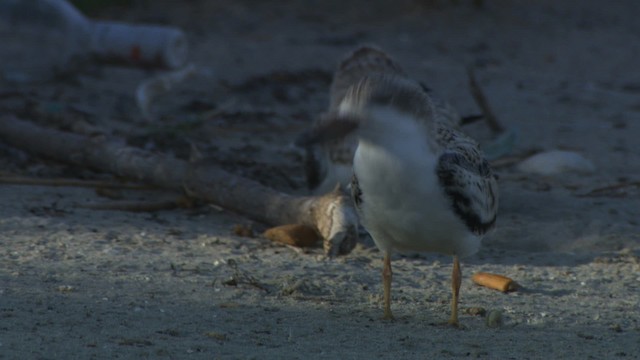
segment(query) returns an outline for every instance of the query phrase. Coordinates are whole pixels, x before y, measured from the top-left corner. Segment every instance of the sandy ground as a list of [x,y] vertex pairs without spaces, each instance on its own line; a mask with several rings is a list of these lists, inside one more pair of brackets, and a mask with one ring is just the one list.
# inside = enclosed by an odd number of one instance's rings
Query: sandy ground
[[[157,71],[85,62],[64,68],[53,78],[46,68],[57,56],[35,54],[22,39],[4,35],[0,110],[65,130],[88,124],[126,139],[134,145],[187,157],[191,141],[229,170],[288,192],[305,192],[301,153],[289,144],[326,107],[331,74],[339,58],[360,43],[375,43],[394,55],[408,71],[467,114],[479,112],[468,90],[465,67],[472,65],[500,120],[519,135],[512,156],[535,150],[567,149],[580,153],[598,167],[594,174],[526,175],[513,166],[500,167],[501,206],[497,229],[485,239],[480,253],[463,261],[461,330],[445,326],[449,311],[451,258],[432,254],[395,256],[392,306],[397,319],[392,322],[381,321],[381,255],[365,237],[351,254],[328,261],[319,247],[303,251],[233,234],[234,224],[252,224],[249,220],[210,206],[145,213],[87,210],[80,205],[112,201],[87,188],[0,185],[0,359],[134,359],[392,358],[581,359],[640,358],[640,190],[632,185],[598,196],[580,196],[600,187],[640,181],[640,73],[636,72],[640,49],[639,3],[586,1],[575,7],[553,1],[486,1],[482,10],[467,1],[441,2],[253,2],[140,2],[125,8],[98,9],[94,16],[135,22],[150,21],[181,26],[189,33],[193,63],[211,70],[212,76],[190,80],[165,97],[152,109],[158,118],[151,124],[144,123],[132,97],[137,84]],[[0,143],[0,170],[5,174],[40,177],[103,178],[110,176],[46,161]],[[469,276],[480,270],[511,276],[525,288],[507,295],[473,285]],[[489,328],[484,316],[470,314],[477,307],[502,313],[502,326]],[[123,199],[155,199],[165,193],[150,191],[122,191]],[[485,126],[476,123],[465,130],[485,143],[491,139]],[[265,226],[252,223],[259,233]]]

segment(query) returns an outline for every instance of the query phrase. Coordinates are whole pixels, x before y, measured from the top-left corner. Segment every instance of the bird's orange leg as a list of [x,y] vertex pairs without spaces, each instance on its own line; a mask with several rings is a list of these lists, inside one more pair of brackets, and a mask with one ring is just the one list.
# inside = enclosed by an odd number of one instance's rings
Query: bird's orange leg
[[459,261],[458,256],[454,255],[453,263],[452,282],[452,294],[451,313],[451,317],[449,321],[449,325],[457,326],[459,325],[458,320],[458,301],[459,291],[461,284],[461,273]]
[[382,273],[384,294],[384,312],[383,319],[390,320],[394,319],[390,307],[391,297],[391,282],[392,278],[391,261],[391,255],[389,251],[386,251],[384,258],[384,265]]

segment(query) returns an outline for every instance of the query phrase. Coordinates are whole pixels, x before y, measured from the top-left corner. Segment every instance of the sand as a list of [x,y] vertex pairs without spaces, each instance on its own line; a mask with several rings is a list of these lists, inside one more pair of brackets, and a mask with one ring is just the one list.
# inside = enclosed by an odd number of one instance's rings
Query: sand
[[[351,254],[326,260],[320,247],[302,250],[271,243],[259,235],[267,227],[211,205],[153,212],[100,211],[81,207],[86,204],[114,202],[90,188],[11,185],[0,185],[0,357],[4,359],[424,359],[435,358],[534,359],[640,358],[640,191],[633,184],[595,196],[583,196],[598,188],[640,181],[640,121],[639,24],[636,19],[640,5],[633,1],[564,3],[552,1],[487,1],[481,10],[468,1],[441,1],[426,2],[215,2],[191,1],[135,2],[132,6],[97,8],[91,16],[134,22],[158,22],[182,27],[190,36],[192,62],[211,73],[183,83],[152,106],[156,119],[145,123],[132,98],[137,84],[159,71],[83,61],[52,78],[47,66],[56,56],[35,54],[22,39],[6,37],[0,87],[0,110],[49,126],[79,130],[91,126],[127,139],[130,144],[188,158],[191,142],[229,170],[289,193],[305,193],[302,153],[290,144],[327,105],[330,76],[340,57],[361,43],[375,43],[397,58],[411,76],[421,80],[467,115],[479,112],[467,85],[466,66],[474,66],[480,83],[500,120],[518,136],[510,156],[555,149],[574,151],[595,164],[595,173],[525,174],[515,164],[499,167],[501,202],[497,228],[485,238],[480,253],[462,260],[461,329],[444,326],[449,314],[451,258],[435,254],[397,254],[393,260],[393,322],[382,320],[381,254],[365,236]],[[41,159],[0,143],[1,174],[110,180],[110,176]],[[480,270],[514,278],[524,288],[507,294],[473,285],[471,275]],[[126,200],[155,199],[173,194],[152,190],[125,190],[115,194]],[[480,122],[464,129],[487,145],[492,133]],[[477,308],[503,317],[500,326],[490,327]],[[257,237],[234,235],[236,224],[253,226]]]

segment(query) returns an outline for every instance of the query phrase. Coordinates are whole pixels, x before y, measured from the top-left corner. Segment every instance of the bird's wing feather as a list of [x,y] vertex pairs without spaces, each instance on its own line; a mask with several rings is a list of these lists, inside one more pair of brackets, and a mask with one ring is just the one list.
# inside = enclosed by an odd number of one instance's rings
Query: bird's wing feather
[[330,95],[331,102],[330,108],[335,109],[342,101],[349,88],[356,84],[365,77],[374,74],[387,74],[405,77],[405,74],[400,65],[383,51],[373,46],[363,46],[350,53],[340,64],[336,72],[331,86]]
[[[347,179],[328,179],[331,175],[331,167],[340,166],[348,166],[352,161],[353,154],[357,146],[357,141],[355,137],[350,137],[331,140],[324,135],[316,136],[312,134],[325,126],[326,122],[336,120],[333,116],[321,116],[313,126],[315,127],[299,138],[298,144],[306,148],[306,159],[305,165],[307,172],[307,181],[310,189],[318,189],[321,183],[336,181],[343,182]],[[350,53],[340,64],[334,75],[330,91],[330,100],[329,115],[336,111],[349,89],[357,84],[368,75],[379,73],[400,75],[404,73],[398,64],[381,50],[372,46],[363,46]],[[310,142],[305,146],[304,142],[312,138],[327,141],[314,144]]]
[[456,214],[472,232],[478,235],[482,235],[492,228],[496,219],[498,203],[498,188],[496,179],[490,167],[475,142],[458,131],[451,129],[441,128],[438,139],[445,149],[439,158],[436,171],[439,181],[451,203]]

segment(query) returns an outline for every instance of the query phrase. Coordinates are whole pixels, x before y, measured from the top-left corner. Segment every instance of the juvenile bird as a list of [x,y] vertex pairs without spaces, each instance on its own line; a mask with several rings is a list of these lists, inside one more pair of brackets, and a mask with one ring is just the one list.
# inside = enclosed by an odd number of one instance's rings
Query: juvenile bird
[[[358,141],[355,135],[350,135],[343,139],[326,139],[322,142],[310,143],[302,136],[297,143],[306,149],[306,159],[305,168],[307,175],[307,185],[314,194],[324,194],[334,189],[337,183],[345,190],[350,183],[352,172],[352,163]],[[350,53],[340,64],[334,75],[330,90],[330,98],[329,111],[318,119],[317,126],[331,119],[331,114],[335,113],[351,86],[356,84],[365,77],[377,74],[394,75],[404,78],[408,78],[399,64],[383,51],[375,47],[369,46],[363,46]],[[455,125],[476,120],[482,116],[476,115],[461,117],[455,109],[448,103],[432,95],[431,99],[440,116]],[[421,88],[428,94],[432,92],[424,83],[419,83]]]
[[457,127],[456,116],[449,107],[433,100],[420,84],[408,78],[391,58],[378,49],[365,47],[357,50],[341,64],[332,84],[330,111],[300,141],[308,145],[320,145],[326,160],[335,160],[340,153],[344,162],[324,161],[325,172],[334,177],[331,181],[347,175],[351,177],[351,194],[363,225],[384,255],[383,279],[384,299],[384,318],[393,318],[390,306],[391,296],[391,256],[394,251],[414,251],[435,252],[453,255],[451,318],[448,323],[458,325],[458,298],[461,281],[459,258],[478,252],[482,236],[495,224],[498,204],[498,187],[494,174],[475,141],[464,134]]

